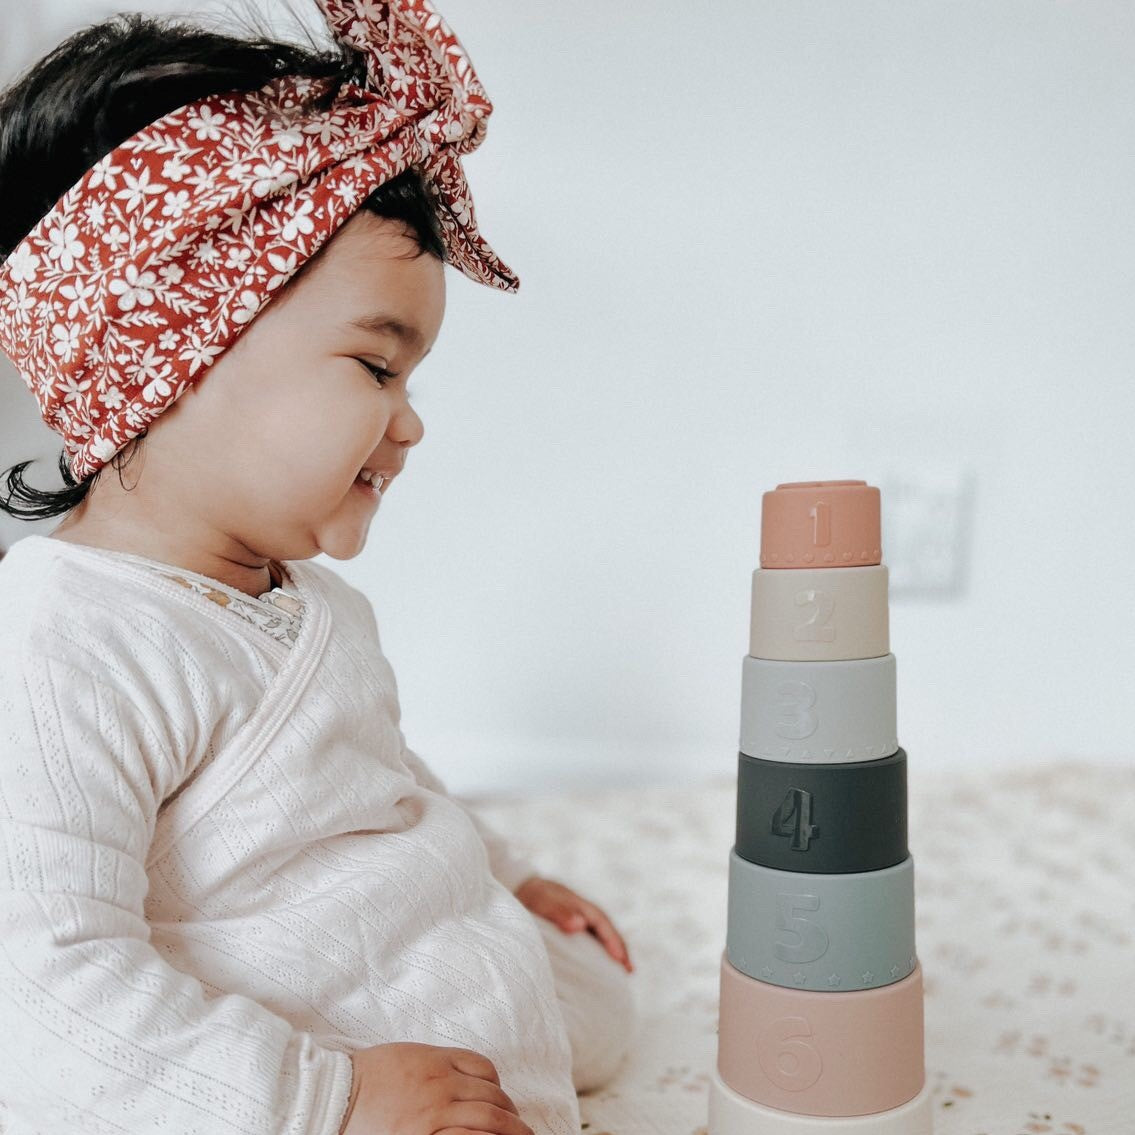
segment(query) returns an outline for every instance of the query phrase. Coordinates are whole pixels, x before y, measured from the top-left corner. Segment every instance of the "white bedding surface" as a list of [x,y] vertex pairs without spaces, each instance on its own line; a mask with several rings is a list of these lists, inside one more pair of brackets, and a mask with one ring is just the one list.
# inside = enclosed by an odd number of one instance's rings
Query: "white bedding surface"
[[[917,951],[925,981],[925,1057],[938,1135],[1135,1135],[1135,768],[1068,761],[1052,765],[939,774],[908,768],[909,842],[915,865]],[[629,944],[640,1023],[640,1041],[613,1082],[580,1098],[586,1135],[695,1135],[706,1127],[709,1072],[716,1060],[719,969],[726,929],[728,855],[733,843],[736,781],[729,777],[691,788],[658,786],[540,797],[478,799],[475,809],[533,857],[542,873],[566,883],[607,911]]]

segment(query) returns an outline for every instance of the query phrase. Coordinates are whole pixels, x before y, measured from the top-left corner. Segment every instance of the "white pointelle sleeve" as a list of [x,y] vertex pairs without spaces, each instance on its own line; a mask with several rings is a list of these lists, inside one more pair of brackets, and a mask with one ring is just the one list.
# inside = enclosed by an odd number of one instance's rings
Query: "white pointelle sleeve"
[[504,837],[475,812],[473,806],[460,800],[449,793],[443,783],[418,755],[406,745],[404,736],[399,728],[401,747],[401,756],[414,775],[419,784],[452,799],[460,805],[469,816],[485,844],[492,873],[508,890],[514,893],[521,883],[531,876],[538,873],[532,861],[516,852]]
[[0,1130],[57,1135],[163,1131],[217,1135],[338,1135],[352,1083],[349,1053],[327,1048],[254,1000],[235,994],[209,995],[199,980],[169,965],[152,945],[143,906],[148,887],[145,862],[160,801],[175,786],[178,773],[169,740],[171,729],[154,703],[128,695],[108,666],[95,677],[88,668],[32,652],[21,657],[0,650],[0,1077]]
[[397,677],[381,646],[381,639],[373,606],[364,593],[352,587],[359,606],[359,615],[365,622],[373,636],[378,665],[389,684],[385,694],[387,707],[392,723],[399,732],[400,756],[421,786],[445,796],[457,803],[468,815],[485,845],[492,875],[513,893],[524,880],[538,872],[530,860],[516,853],[501,834],[474,812],[472,806],[450,794],[444,784],[417,754],[407,746],[404,734],[400,727],[401,715]]

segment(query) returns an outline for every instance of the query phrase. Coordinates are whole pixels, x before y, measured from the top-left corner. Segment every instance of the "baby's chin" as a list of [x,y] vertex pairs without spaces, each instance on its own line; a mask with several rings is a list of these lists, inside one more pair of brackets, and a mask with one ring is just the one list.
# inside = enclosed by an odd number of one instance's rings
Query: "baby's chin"
[[278,560],[305,560],[324,554],[335,560],[349,560],[356,557],[366,546],[371,527],[379,510],[379,502],[355,488],[336,499],[327,493],[321,500],[290,500],[291,507],[285,512],[279,508],[279,497],[272,511],[262,510],[258,534],[261,539],[251,541],[248,546],[259,549],[271,544],[269,555]]
[[343,561],[355,558],[362,552],[367,543],[373,517],[367,516],[361,517],[355,516],[348,519],[338,518],[317,532],[316,537],[317,550],[310,555],[325,554],[333,559]]

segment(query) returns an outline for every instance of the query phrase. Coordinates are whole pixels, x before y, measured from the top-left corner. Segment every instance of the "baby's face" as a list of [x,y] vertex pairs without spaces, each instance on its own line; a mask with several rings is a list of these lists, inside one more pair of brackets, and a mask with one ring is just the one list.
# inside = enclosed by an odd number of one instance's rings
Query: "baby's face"
[[[362,468],[400,469],[425,431],[407,395],[407,380],[439,335],[445,304],[444,267],[434,255],[423,254],[402,224],[361,211],[343,226],[308,270],[268,303],[197,385],[188,390],[150,426],[138,489],[148,488],[171,516],[181,514],[217,547],[221,535],[253,553],[280,559],[305,559],[323,552],[339,560],[352,557],[362,549],[379,501],[354,483]],[[352,326],[352,321],[375,316],[386,316],[407,328],[407,335]],[[381,384],[366,365],[395,374]]]

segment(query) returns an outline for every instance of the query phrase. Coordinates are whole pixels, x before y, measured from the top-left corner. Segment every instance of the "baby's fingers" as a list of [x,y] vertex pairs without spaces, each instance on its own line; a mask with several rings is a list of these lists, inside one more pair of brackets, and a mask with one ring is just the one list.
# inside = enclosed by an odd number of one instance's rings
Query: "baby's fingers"
[[491,1104],[518,1115],[517,1105],[498,1084],[474,1075],[461,1076],[460,1085],[460,1102],[471,1103],[481,1102]]
[[517,1114],[487,1102],[472,1100],[460,1100],[452,1103],[444,1113],[443,1125],[437,1129],[436,1135],[448,1132],[452,1135],[468,1133],[474,1135],[485,1133],[492,1135],[534,1135],[533,1131]]
[[593,908],[592,926],[597,937],[613,958],[623,964],[628,970],[632,968],[629,958],[629,954],[625,942],[605,913],[598,908]]

